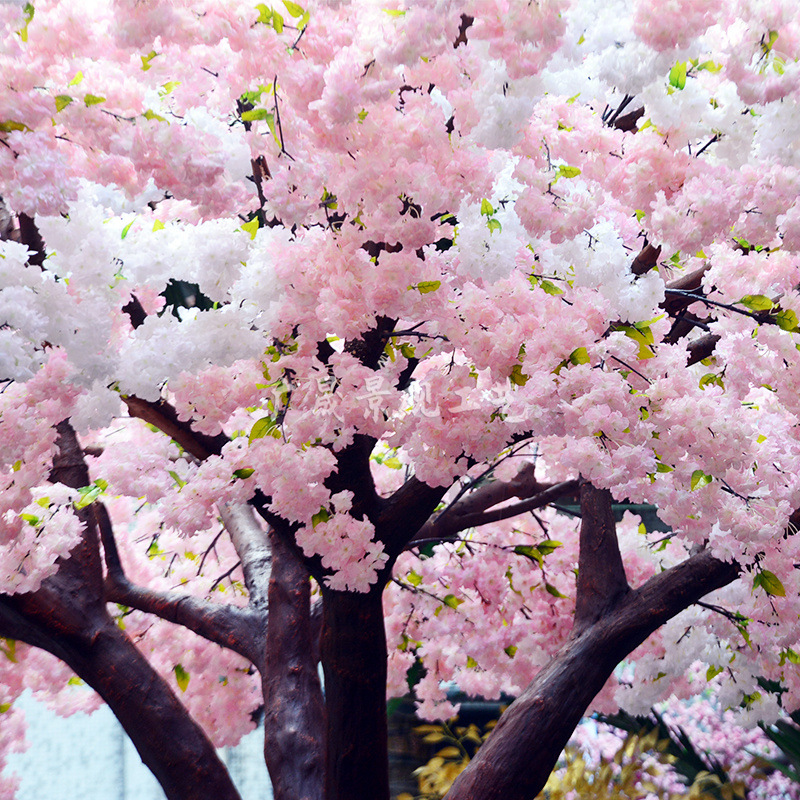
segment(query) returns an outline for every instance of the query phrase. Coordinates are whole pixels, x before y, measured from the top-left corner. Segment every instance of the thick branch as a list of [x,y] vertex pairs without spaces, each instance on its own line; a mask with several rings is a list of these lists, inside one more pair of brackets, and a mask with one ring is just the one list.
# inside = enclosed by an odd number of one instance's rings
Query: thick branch
[[431,487],[412,475],[397,491],[384,501],[381,511],[376,522],[376,530],[381,540],[385,543],[387,551],[392,557],[399,555],[428,519],[446,492],[448,487]]
[[156,402],[146,401],[134,396],[126,396],[122,398],[128,408],[129,414],[155,426],[175,441],[185,450],[201,461],[212,455],[219,455],[222,448],[230,440],[223,433],[214,436],[198,433],[192,429],[190,422],[181,421],[175,408],[164,400],[160,400]]
[[266,632],[266,614],[247,608],[217,604],[189,595],[176,592],[159,591],[136,586],[124,578],[106,581],[107,601],[121,604],[153,615],[186,628],[208,640],[240,654],[260,669],[264,655],[263,644]]
[[723,563],[704,551],[652,578],[637,590],[626,593],[617,604],[594,624],[575,634],[561,649],[502,717],[486,743],[453,785],[445,800],[533,800],[543,787],[562,750],[583,714],[618,664],[660,626],[706,594],[732,582],[739,575],[736,565]]
[[241,562],[244,578],[249,594],[249,605],[254,608],[266,610],[268,606],[268,595],[272,558],[271,550],[267,533],[256,520],[252,506],[248,504],[235,504],[225,503],[218,506],[218,510]]
[[[437,516],[430,518],[411,541],[436,539],[445,540],[452,539],[462,530],[508,519],[543,507],[554,502],[562,496],[574,493],[579,487],[578,480],[570,480],[544,487],[538,485],[539,492],[521,502],[492,510],[474,511],[470,510],[472,496],[465,497],[463,502],[457,503]],[[495,492],[497,496],[502,497],[502,489],[508,486],[510,490],[514,482],[510,484],[499,484]],[[523,496],[523,490],[520,486],[518,496]],[[474,505],[479,505],[483,498]]]
[[100,532],[107,569],[105,584],[105,596],[108,601],[131,607],[184,627],[213,642],[236,652],[259,666],[263,657],[263,644],[266,633],[265,614],[254,609],[245,609],[230,605],[219,605],[183,593],[159,591],[136,586],[125,575],[118,551],[110,519],[104,506],[96,502],[92,507],[95,522]]
[[576,596],[576,607],[574,629],[578,632],[600,619],[629,589],[619,549],[612,506],[613,500],[610,491],[597,489],[588,482],[581,481],[581,518],[579,560]]

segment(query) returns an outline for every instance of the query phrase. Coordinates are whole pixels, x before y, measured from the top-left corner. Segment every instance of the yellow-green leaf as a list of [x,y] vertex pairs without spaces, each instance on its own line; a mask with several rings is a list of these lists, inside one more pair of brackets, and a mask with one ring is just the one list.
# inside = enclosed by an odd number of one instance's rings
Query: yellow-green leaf
[[674,65],[670,71],[668,80],[670,85],[677,89],[681,90],[685,88],[687,73],[687,67],[686,62],[679,62]]
[[515,364],[512,368],[508,379],[515,385],[524,386],[528,381],[530,376],[522,372],[522,366],[519,364]]
[[740,303],[755,312],[771,310],[774,306],[773,300],[763,295],[745,295],[740,301]]
[[768,570],[761,570],[755,577],[753,583],[753,588],[761,587],[768,595],[784,597],[786,593],[784,586],[775,574]]
[[55,96],[55,105],[57,113],[61,111],[73,102],[73,98],[71,96],[63,94]]
[[421,282],[414,287],[422,294],[425,294],[433,292],[439,289],[441,285],[441,281],[437,280],[431,281],[425,281]]
[[248,222],[244,223],[240,226],[242,230],[250,235],[251,240],[255,239],[257,232],[259,228],[259,221],[257,217],[255,217]]
[[301,17],[306,11],[299,5],[289,0],[283,0],[285,6],[287,10],[292,17]]
[[690,487],[692,491],[705,486],[711,483],[714,478],[710,475],[706,474],[703,470],[699,469],[693,472],[691,478]]
[[105,102],[106,98],[105,97],[92,94],[88,94],[84,96],[84,102],[87,107]]
[[177,683],[182,692],[185,692],[188,686],[190,678],[189,673],[185,670],[181,664],[176,664],[174,667],[174,671]]
[[558,168],[558,175],[565,178],[570,179],[575,177],[581,174],[581,170],[577,167],[564,165],[560,165]]
[[585,364],[590,363],[590,358],[586,347],[579,347],[572,351],[569,357],[569,361],[574,365]]

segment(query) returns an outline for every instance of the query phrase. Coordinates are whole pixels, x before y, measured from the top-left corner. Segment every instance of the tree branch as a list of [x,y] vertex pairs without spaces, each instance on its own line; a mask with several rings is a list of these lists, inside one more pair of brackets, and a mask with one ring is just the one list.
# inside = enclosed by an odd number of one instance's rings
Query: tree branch
[[106,593],[108,601],[118,603],[153,615],[186,628],[206,639],[241,655],[260,669],[263,665],[264,651],[263,643],[266,632],[266,614],[252,609],[228,605],[221,605],[189,595],[176,592],[160,591],[136,586],[125,578],[113,579],[109,578],[106,583]]
[[155,426],[175,441],[185,450],[201,461],[212,455],[219,455],[223,446],[229,442],[228,437],[223,434],[212,436],[196,432],[192,429],[191,422],[179,420],[177,410],[170,404],[163,399],[156,402],[146,401],[134,396],[123,396],[122,399],[125,403],[131,416],[139,418],[146,422]]
[[[501,502],[505,499],[503,489],[507,487],[508,497],[515,496],[514,482],[507,484],[488,484],[486,494],[473,502],[471,494],[440,514],[429,519],[422,527],[409,544],[421,539],[438,539],[443,541],[452,539],[462,530],[508,519],[548,505],[564,495],[571,494],[579,488],[579,480],[569,480],[561,483],[545,486],[533,483],[540,491],[522,502],[492,510],[480,511],[472,511],[471,508],[476,507],[495,498],[500,498],[494,502]],[[518,489],[520,493],[516,496],[524,496],[524,482]],[[482,493],[483,486],[474,493]]]
[[574,631],[578,633],[598,620],[630,590],[619,549],[612,506],[613,498],[609,490],[601,490],[582,479],[580,496],[581,516],[580,541]]
[[218,506],[218,510],[241,562],[244,578],[249,594],[249,605],[253,608],[266,611],[268,604],[268,591],[272,560],[271,550],[267,533],[258,523],[254,515],[253,508],[248,504],[239,504],[223,503]]
[[738,576],[738,567],[718,560],[705,550],[652,578],[636,591],[630,591],[593,624],[576,631],[502,717],[487,741],[453,785],[445,800],[533,800],[544,786],[552,768],[583,714],[619,663],[661,625],[709,592],[731,583]]

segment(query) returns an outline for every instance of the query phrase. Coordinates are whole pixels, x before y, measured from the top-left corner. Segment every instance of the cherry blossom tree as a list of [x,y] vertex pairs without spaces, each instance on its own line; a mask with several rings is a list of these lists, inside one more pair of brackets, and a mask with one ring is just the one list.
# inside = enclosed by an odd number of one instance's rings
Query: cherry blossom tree
[[[605,0],[258,3],[247,0],[39,0],[0,5],[0,190],[5,208],[0,245],[0,590],[0,742],[5,753],[23,745],[24,722],[13,700],[30,687],[64,713],[100,700],[110,705],[169,798],[238,797],[213,747],[236,742],[264,713],[266,759],[277,798],[388,798],[386,698],[413,690],[423,716],[444,719],[454,712],[446,690],[518,697],[448,798],[534,798],[586,709],[644,711],[673,692],[688,694],[687,668],[699,659],[719,682],[721,702],[752,722],[800,705],[798,545],[793,515],[800,504],[800,327],[799,13],[791,0]],[[668,531],[648,531],[630,514],[616,522],[613,501],[655,505]],[[624,658],[635,664],[632,678],[614,675]],[[578,505],[580,521],[556,511]]]

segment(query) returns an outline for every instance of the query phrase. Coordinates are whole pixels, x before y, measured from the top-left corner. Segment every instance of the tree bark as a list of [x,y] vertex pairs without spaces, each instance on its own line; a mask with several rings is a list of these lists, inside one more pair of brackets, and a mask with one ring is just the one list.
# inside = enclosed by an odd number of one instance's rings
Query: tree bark
[[269,771],[275,800],[322,800],[324,793],[324,762],[325,712],[316,659],[319,649],[313,639],[316,627],[311,624],[309,574],[278,534],[270,530],[272,569],[269,588],[269,612],[267,624],[267,640],[262,679],[265,708],[265,758]]
[[381,589],[374,588],[369,594],[359,594],[326,590],[324,594],[323,629],[322,647],[327,719],[326,777],[326,800],[389,800],[386,701],[387,655]]

